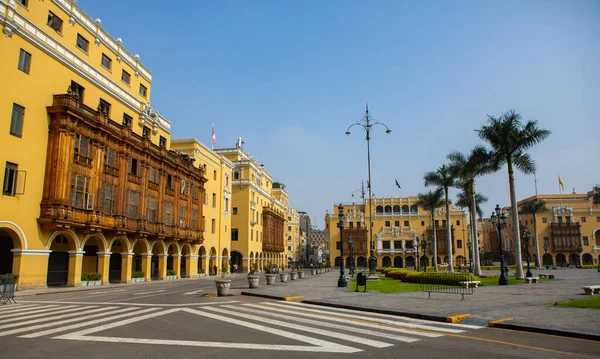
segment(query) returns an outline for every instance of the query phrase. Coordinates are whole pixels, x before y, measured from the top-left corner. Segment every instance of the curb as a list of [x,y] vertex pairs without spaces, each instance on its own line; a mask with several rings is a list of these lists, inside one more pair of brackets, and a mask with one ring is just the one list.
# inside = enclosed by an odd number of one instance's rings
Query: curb
[[241,292],[241,295],[251,296],[264,298],[277,300],[286,301],[291,301],[304,298],[302,297],[304,296],[279,296],[266,294],[250,292]]
[[511,330],[529,332],[550,335],[566,337],[596,341],[600,341],[600,334],[594,334],[582,332],[568,331],[563,330],[540,327],[534,327],[525,325],[515,324],[511,324],[504,322],[489,322],[488,327],[500,329],[507,329]]

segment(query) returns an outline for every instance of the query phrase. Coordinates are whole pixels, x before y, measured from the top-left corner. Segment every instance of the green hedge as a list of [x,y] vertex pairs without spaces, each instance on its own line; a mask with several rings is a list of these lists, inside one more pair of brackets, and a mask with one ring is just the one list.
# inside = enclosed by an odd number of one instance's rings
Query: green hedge
[[132,273],[132,278],[145,278],[145,272],[141,271],[136,271]]
[[101,274],[96,272],[92,272],[90,273],[86,273],[82,274],[81,280],[84,281],[96,281],[101,280]]
[[167,272],[167,276],[172,276],[176,275],[176,271],[171,269],[168,269]]

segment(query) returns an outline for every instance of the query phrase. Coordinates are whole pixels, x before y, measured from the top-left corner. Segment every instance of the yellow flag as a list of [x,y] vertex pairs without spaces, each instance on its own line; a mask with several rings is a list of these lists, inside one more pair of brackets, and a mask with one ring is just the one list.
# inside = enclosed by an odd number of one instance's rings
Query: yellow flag
[[561,179],[559,175],[558,178],[558,182],[564,192],[565,188],[564,190],[564,184]]

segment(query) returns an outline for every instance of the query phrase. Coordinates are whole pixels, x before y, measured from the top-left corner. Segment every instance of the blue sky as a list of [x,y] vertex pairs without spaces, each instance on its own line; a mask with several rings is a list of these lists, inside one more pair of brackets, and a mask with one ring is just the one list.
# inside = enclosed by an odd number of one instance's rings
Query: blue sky
[[[238,136],[244,138],[246,150],[264,165],[276,180],[287,184],[292,206],[308,213],[322,229],[325,210],[333,211],[334,202],[352,202],[351,194],[367,176],[366,140],[358,130],[350,136],[343,135],[348,126],[362,118],[367,101],[372,116],[393,130],[386,136],[383,128],[374,132],[371,140],[373,191],[377,197],[408,196],[424,191],[423,174],[442,165],[451,149],[466,152],[481,142],[474,131],[486,122],[486,114],[497,115],[512,108],[553,132],[550,138],[530,151],[538,167],[538,193],[558,193],[558,171],[568,192],[584,193],[600,182],[600,116],[600,1],[355,1],[349,0],[311,1],[188,1],[79,0],[78,4],[91,18],[99,18],[112,37],[121,37],[130,53],[140,54],[143,63],[153,72],[152,105],[172,123],[172,138],[193,136],[210,146],[211,126],[214,121],[218,147],[233,147]],[[507,168],[477,180],[478,190],[490,198],[483,211],[488,214],[496,204],[509,205]],[[516,175],[517,199],[535,194],[533,176]],[[394,185],[394,177],[403,185],[401,190]]]

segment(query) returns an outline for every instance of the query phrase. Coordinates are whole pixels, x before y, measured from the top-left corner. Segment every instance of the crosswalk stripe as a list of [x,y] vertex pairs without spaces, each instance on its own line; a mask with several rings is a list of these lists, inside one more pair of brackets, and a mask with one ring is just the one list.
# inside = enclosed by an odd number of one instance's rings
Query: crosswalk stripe
[[[348,326],[347,324],[343,325],[329,323],[317,320],[313,320],[301,318],[275,313],[266,312],[263,310],[253,309],[226,305],[225,307],[234,310],[243,310],[250,313],[260,314],[272,317],[276,317],[282,319],[287,319],[293,321],[330,328],[349,331],[355,329]],[[387,333],[382,333],[374,331],[365,332],[371,336],[382,337],[388,339],[392,339],[397,341],[406,342],[412,342],[419,341],[420,339],[403,336],[399,336]],[[255,307],[261,308],[259,305]]]
[[[432,331],[450,333],[455,333],[455,334],[464,332],[464,330],[439,327],[428,325],[416,324],[400,322],[396,320],[380,319],[372,317],[367,317],[365,314],[357,315],[338,313],[332,313],[331,307],[329,311],[313,309],[304,307],[300,308],[294,308],[297,310],[301,310],[310,312],[319,313],[330,315],[344,316],[344,317],[364,320],[368,320],[370,322],[375,322],[404,327],[409,328],[428,330]],[[264,302],[264,304],[293,309],[289,306],[276,303]],[[355,311],[356,314],[361,312]],[[327,317],[323,317],[323,319],[327,319]]]
[[[51,316],[44,318],[40,319],[40,318],[8,324],[1,325],[0,330],[10,328],[17,327],[21,327],[32,324],[36,324],[42,322],[49,321],[53,321],[73,316],[79,314],[68,314],[56,313],[60,315]],[[80,311],[85,310],[85,314],[93,313],[105,310],[109,308],[99,308],[91,310],[86,310],[89,308],[84,308]],[[79,315],[79,317],[71,320],[73,321],[80,320],[84,320],[83,315]],[[2,332],[0,332],[0,336],[6,335]],[[49,324],[54,325],[54,322]],[[114,308],[116,307],[109,307]]]
[[[378,348],[382,348],[394,345],[389,343],[363,338],[365,337],[359,337],[352,335],[334,332],[330,331],[302,325],[294,324],[287,322],[269,319],[253,315],[227,311],[227,315],[232,315],[247,319],[284,327],[312,333],[344,340]],[[206,307],[205,310],[217,312],[225,312],[218,307]]]
[[[395,315],[379,313],[375,313],[369,312],[369,317],[377,317],[391,319],[395,320],[400,319],[404,321],[418,323],[426,324],[430,324],[431,320],[427,320]],[[476,329],[480,329],[485,327],[481,326],[474,325],[453,323],[441,322],[437,322],[436,325],[445,326],[455,328]],[[351,309],[341,308],[335,308],[327,307],[338,312],[355,313],[360,313],[359,311]],[[299,302],[286,302],[286,304],[305,307],[309,306],[313,307],[315,306],[311,304],[307,304]]]
[[[405,334],[409,334],[414,336],[427,337],[433,338],[443,336],[443,334],[420,331],[412,329],[400,328],[393,326],[382,326],[381,324],[371,323],[364,321],[359,321],[335,317],[323,317],[322,315],[306,313],[298,311],[292,312],[296,316],[302,316],[316,318],[320,321],[326,320],[332,322],[344,323],[348,324],[350,321],[355,326],[376,329]],[[284,309],[269,307],[268,310],[271,311],[290,314],[289,309]],[[250,306],[265,309],[264,305],[256,304],[245,304],[246,306]]]
[[[9,315],[11,315],[17,313],[29,312],[31,310],[39,310],[49,308],[55,308],[60,306],[58,305],[47,305],[45,306],[40,306],[24,308],[12,311],[11,310]],[[3,313],[3,318],[6,317]]]
[[[60,308],[53,308],[33,311],[25,313],[12,314],[9,316],[1,316],[0,323],[6,323],[18,320],[22,320],[36,318],[46,316],[49,314],[47,312],[63,313],[68,312],[75,310],[78,310],[76,306],[70,305],[72,306],[64,306]],[[69,309],[74,307],[76,309]]]
[[[144,309],[136,308],[125,308],[123,309],[114,311],[111,313],[105,313],[106,316],[108,314],[112,316],[95,320],[94,320],[62,327],[47,330],[40,332],[30,334],[21,336],[18,338],[34,338],[38,337],[57,333],[88,326],[113,320],[125,317],[156,311],[162,308],[148,308]],[[112,315],[124,311],[128,311],[130,312],[114,316]],[[89,316],[85,320],[90,318],[93,316]],[[62,322],[66,323],[67,321]]]
[[[15,323],[0,325],[0,329],[2,329],[18,327],[32,323],[41,323],[64,318],[68,318],[74,316],[81,316],[82,311],[85,310],[85,313],[93,313],[99,311],[99,309],[87,311],[89,309],[96,308],[95,306],[93,307],[88,307],[84,309],[77,307],[71,309],[65,310],[61,310],[60,313],[53,313],[59,315],[51,317],[39,318],[45,315],[48,315],[48,313],[38,314],[30,316],[19,318],[13,318],[8,322],[17,322]],[[37,317],[37,319],[24,322],[22,320],[28,319],[32,319]]]
[[156,290],[152,291],[148,291],[140,292],[131,293],[134,295],[141,295],[157,293],[161,292],[165,292],[167,290]]
[[8,305],[0,307],[0,313],[2,312],[6,312],[8,311],[13,312],[16,310],[38,306],[38,304],[18,304],[16,305]]

